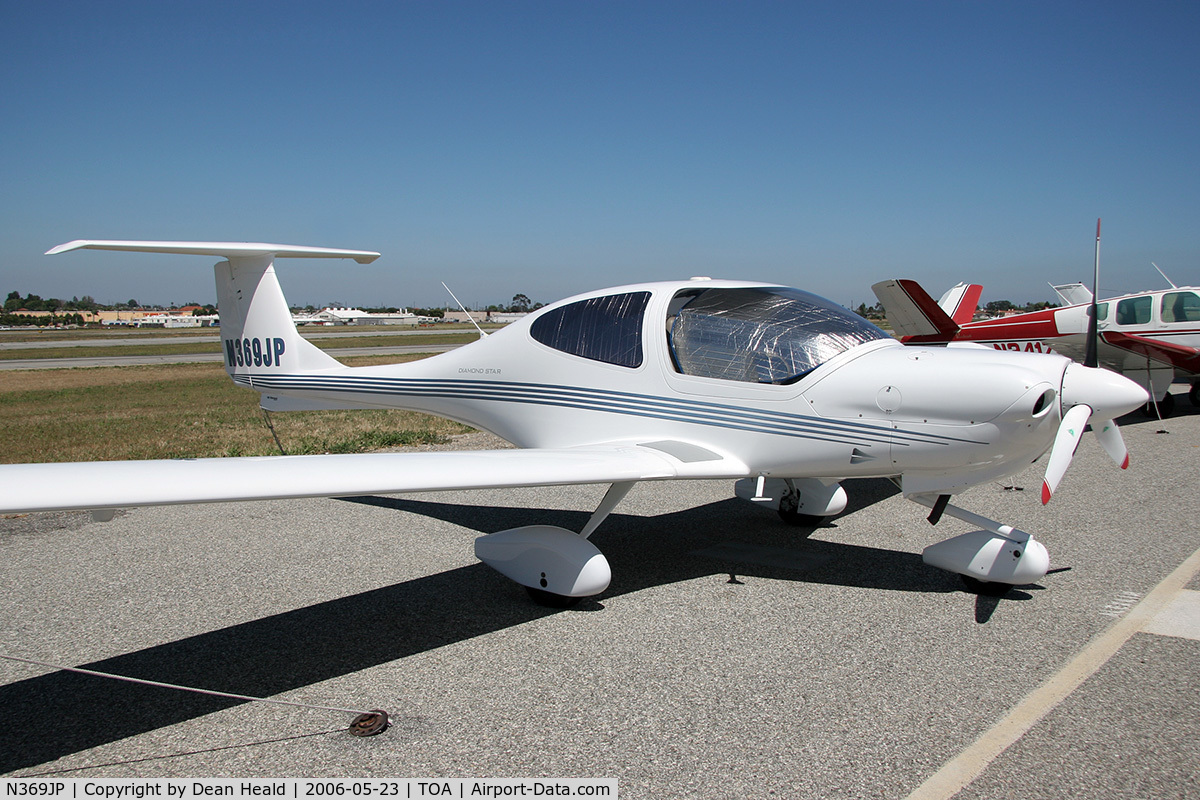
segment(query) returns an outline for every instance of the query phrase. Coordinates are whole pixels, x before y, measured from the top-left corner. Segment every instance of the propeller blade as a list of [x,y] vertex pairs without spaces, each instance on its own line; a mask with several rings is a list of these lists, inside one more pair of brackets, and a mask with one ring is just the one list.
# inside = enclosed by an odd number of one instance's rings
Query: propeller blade
[[1101,445],[1116,464],[1122,469],[1127,469],[1129,465],[1129,454],[1119,428],[1113,420],[1106,420],[1098,423],[1092,423],[1093,431]]
[[1098,305],[1097,299],[1098,285],[1099,259],[1101,232],[1101,220],[1097,219],[1094,270],[1092,288],[1092,299],[1088,311],[1088,324],[1086,338],[1086,345],[1084,365],[1088,367],[1098,367],[1098,321],[1097,317]]
[[1043,504],[1047,504],[1061,481],[1072,460],[1082,434],[1092,413],[1091,407],[1083,404],[1072,406],[1064,415],[1053,444],[1043,483],[1041,499]]

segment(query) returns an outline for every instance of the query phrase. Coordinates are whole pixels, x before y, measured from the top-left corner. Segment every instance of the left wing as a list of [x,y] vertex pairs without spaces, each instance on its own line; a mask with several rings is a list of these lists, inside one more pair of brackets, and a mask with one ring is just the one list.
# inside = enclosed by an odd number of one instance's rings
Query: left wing
[[0,513],[112,509],[140,506],[472,489],[621,482],[678,478],[747,478],[747,467],[736,460],[681,441],[555,449],[526,449],[416,453],[390,453],[0,465]]
[[1099,334],[1104,342],[1118,348],[1129,351],[1191,373],[1200,372],[1200,352],[1196,348],[1183,346],[1142,335],[1124,333],[1113,331],[1104,331]]

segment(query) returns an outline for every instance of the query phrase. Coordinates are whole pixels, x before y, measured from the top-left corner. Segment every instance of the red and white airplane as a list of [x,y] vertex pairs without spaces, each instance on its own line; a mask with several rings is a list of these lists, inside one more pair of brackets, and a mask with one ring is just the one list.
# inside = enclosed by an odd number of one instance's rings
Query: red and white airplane
[[925,562],[980,582],[1014,586],[1039,580],[1050,566],[1046,548],[1026,533],[949,504],[951,494],[1014,474],[1049,450],[1043,502],[1061,482],[1088,419],[1098,440],[1120,466],[1128,466],[1128,453],[1113,419],[1147,402],[1146,391],[1121,376],[1056,357],[969,347],[908,347],[842,307],[806,292],[771,284],[703,278],[618,287],[567,298],[460,349],[410,363],[347,368],[299,336],[275,274],[276,258],[350,258],[366,264],[378,253],[270,244],[194,242],[74,241],[49,252],[89,249],[192,254],[221,258],[215,267],[226,369],[235,383],[260,392],[262,407],[272,410],[331,408],[408,408],[451,418],[497,434],[521,450],[0,465],[0,513],[88,509],[100,520],[122,507],[461,489],[600,483],[612,485],[581,532],[541,524],[487,534],[476,540],[476,556],[527,589],[538,602],[562,604],[603,591],[611,582],[608,561],[588,539],[637,481],[723,479],[741,482],[740,495],[776,509],[787,522],[810,526],[845,509],[847,496],[839,481],[857,477],[891,477],[908,499],[933,509],[931,523],[950,515],[980,528],[926,548]]
[[1189,401],[1200,408],[1200,287],[1186,286],[1129,294],[1094,302],[1093,292],[1082,284],[1068,284],[1054,287],[1067,306],[971,322],[982,287],[976,284],[958,284],[936,303],[915,280],[899,279],[876,283],[872,288],[884,307],[895,332],[906,344],[925,344],[951,342],[973,342],[999,350],[1060,354],[1085,363],[1091,307],[1095,306],[1098,365],[1120,373],[1149,391],[1158,409],[1147,404],[1146,413],[1168,416],[1174,409],[1174,399],[1168,390],[1173,381],[1190,381]]

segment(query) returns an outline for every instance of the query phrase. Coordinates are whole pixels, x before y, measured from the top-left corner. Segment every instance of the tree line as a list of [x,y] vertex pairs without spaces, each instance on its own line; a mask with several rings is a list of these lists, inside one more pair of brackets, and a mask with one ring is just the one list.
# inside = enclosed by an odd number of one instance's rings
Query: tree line
[[[1059,304],[1046,301],[1032,302],[1022,306],[1015,304],[1008,300],[999,300],[986,303],[982,309],[987,316],[997,316],[1008,311],[1015,311],[1019,313],[1025,313],[1052,308],[1060,308]],[[886,319],[886,313],[882,304],[878,302],[871,306],[861,303],[854,311],[860,316],[870,320],[881,320]]]

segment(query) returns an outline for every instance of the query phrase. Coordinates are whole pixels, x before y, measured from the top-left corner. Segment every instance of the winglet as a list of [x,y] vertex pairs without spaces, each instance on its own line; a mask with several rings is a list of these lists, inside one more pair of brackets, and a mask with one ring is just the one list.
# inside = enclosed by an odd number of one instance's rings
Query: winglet
[[263,243],[231,242],[131,241],[127,240],[76,240],[53,247],[45,255],[53,255],[74,250],[83,249],[174,254],[206,255],[228,258],[263,256],[309,258],[351,258],[361,264],[371,263],[381,255],[377,252]]

